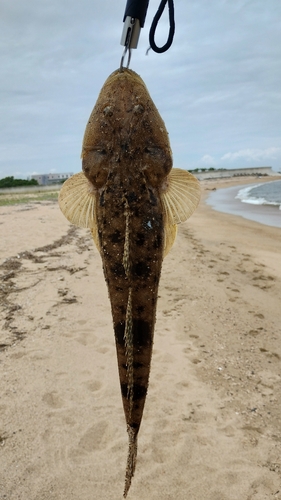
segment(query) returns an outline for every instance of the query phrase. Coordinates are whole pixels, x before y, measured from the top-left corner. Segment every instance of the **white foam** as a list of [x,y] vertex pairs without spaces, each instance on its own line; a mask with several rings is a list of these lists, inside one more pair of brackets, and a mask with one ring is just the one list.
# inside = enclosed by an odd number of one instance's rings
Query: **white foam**
[[260,186],[260,184],[256,185],[252,185],[248,187],[244,188],[240,190],[239,191],[235,197],[236,199],[240,199],[242,201],[240,202],[256,205],[268,205],[279,206],[280,211],[281,210],[281,206],[280,202],[271,202],[262,197],[258,198],[250,195],[251,190],[255,188]]

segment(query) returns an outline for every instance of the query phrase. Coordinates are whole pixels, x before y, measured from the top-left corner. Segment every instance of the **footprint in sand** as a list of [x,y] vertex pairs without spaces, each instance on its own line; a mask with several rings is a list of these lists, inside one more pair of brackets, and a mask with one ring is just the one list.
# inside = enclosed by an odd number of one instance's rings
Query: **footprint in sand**
[[65,416],[67,417],[63,417],[63,422],[67,425],[71,427],[74,427],[76,423],[76,421],[70,416]]
[[254,337],[256,336],[261,332],[257,330],[253,330],[253,329],[249,331],[248,334],[249,335],[253,336]]
[[86,324],[88,321],[89,320],[77,320],[76,323],[82,326]]
[[50,393],[45,393],[43,397],[42,396],[42,401],[43,401],[52,408],[60,408],[63,406],[63,402],[56,392],[48,392]]
[[110,349],[106,347],[99,347],[101,348],[97,348],[96,351],[97,352],[101,354],[105,354],[108,353]]
[[193,364],[197,364],[201,363],[201,360],[197,358],[195,358],[191,360]]
[[75,339],[77,342],[84,346],[91,345],[95,345],[97,340],[97,336],[92,333],[92,330],[86,330],[82,332],[81,332],[80,336]]
[[179,391],[184,391],[188,388],[190,387],[190,383],[186,381],[176,382],[176,387],[177,387],[181,390]]
[[253,314],[256,316],[254,317],[258,317],[260,319],[264,319],[264,315],[262,313]]
[[87,430],[80,440],[78,446],[77,451],[80,452],[87,452],[87,453],[95,451],[104,449],[105,441],[106,441],[105,437],[108,426],[107,422],[100,421],[95,424]]
[[225,425],[218,427],[219,431],[223,433],[225,436],[229,437],[233,437],[237,435],[237,430],[235,426],[230,424],[226,424],[228,425]]
[[102,388],[102,384],[103,385],[100,381],[90,381],[84,384],[89,391],[94,392],[95,392]]

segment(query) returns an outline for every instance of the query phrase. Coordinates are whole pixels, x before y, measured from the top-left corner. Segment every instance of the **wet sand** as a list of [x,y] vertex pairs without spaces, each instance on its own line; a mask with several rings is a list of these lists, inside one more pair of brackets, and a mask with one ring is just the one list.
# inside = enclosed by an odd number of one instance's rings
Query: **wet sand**
[[[235,185],[229,182],[211,181],[202,183],[203,191],[202,202],[190,220],[180,226],[176,243],[163,265],[150,383],[139,439],[139,447],[136,471],[128,499],[257,500],[281,499],[281,341],[281,230],[213,210],[203,200],[214,187]],[[114,500],[122,498],[127,450],[127,435],[121,400],[110,308],[99,255],[87,230],[74,228],[64,219],[56,203],[44,203],[0,208],[0,288],[1,304],[0,327],[0,499],[19,500]]]

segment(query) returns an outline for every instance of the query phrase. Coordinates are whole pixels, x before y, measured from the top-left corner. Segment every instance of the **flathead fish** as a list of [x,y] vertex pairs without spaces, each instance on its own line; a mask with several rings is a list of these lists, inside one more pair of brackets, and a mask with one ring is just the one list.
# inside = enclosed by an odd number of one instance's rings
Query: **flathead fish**
[[108,289],[113,319],[121,392],[129,439],[129,445],[124,494],[126,498],[134,474],[137,452],[137,438],[142,418],[149,380],[159,281],[163,259],[172,246],[176,236],[177,224],[184,221],[192,214],[199,202],[200,190],[198,180],[186,171],[172,168],[172,156],[167,130],[142,80],[133,70],[113,71],[103,86],[86,127],[82,150],[82,172],[74,175],[64,183],[59,196],[59,204],[63,213],[69,221],[76,225],[89,228],[102,259],[104,274]]

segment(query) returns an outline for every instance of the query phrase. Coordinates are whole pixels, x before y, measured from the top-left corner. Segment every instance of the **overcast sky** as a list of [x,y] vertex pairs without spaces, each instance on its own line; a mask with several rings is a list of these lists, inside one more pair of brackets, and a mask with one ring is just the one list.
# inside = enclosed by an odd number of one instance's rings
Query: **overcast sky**
[[[187,169],[202,167],[232,168],[271,165],[276,171],[281,169],[281,0],[175,0],[176,33],[172,47],[164,55],[151,52],[146,56],[149,29],[160,0],[150,0],[145,25],[141,32],[138,48],[133,51],[130,67],[142,77],[169,131],[175,166]],[[126,0],[26,0],[0,0],[0,64],[1,68],[0,91],[1,96],[0,133],[0,178],[10,175],[25,177],[35,173],[64,172],[77,172],[81,170],[80,154],[84,129],[101,87],[109,74],[119,67],[123,49],[120,44]],[[168,28],[167,14],[159,24],[156,41],[160,44],[164,43]]]

